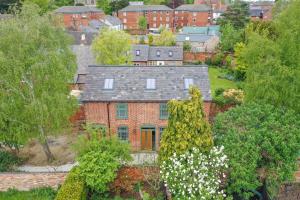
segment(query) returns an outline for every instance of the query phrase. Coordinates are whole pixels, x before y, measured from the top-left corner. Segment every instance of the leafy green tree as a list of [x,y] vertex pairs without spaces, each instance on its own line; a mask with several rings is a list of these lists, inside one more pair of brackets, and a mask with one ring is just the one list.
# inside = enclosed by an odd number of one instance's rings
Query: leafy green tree
[[300,116],[294,112],[285,109],[281,109],[267,104],[263,105],[251,103],[252,104],[244,104],[217,116],[213,127],[213,131],[216,145],[223,145],[225,149],[225,153],[229,159],[229,173],[227,179],[228,183],[227,192],[237,195],[242,199],[249,199],[255,194],[251,191],[261,189],[265,200],[267,195],[273,198],[279,190],[279,186],[286,181],[291,181],[294,177],[294,173],[297,168],[297,160],[299,155],[300,143]]
[[69,119],[77,105],[76,100],[69,95],[69,90],[68,83],[72,80],[76,69],[75,58],[70,49],[71,40],[65,33],[63,28],[54,26],[53,23],[54,19],[46,15],[41,16],[37,13],[41,12],[36,5],[28,4],[24,4],[21,13],[17,14],[14,18],[0,22],[0,70],[2,73],[0,75],[0,122],[1,130],[0,134],[2,139],[4,135],[9,135],[11,140],[22,141],[26,142],[28,138],[37,137],[41,143],[49,161],[54,158],[48,146],[47,139],[48,135],[58,134],[68,126]]
[[245,58],[242,56],[244,55],[243,52],[245,48],[245,44],[241,42],[237,43],[236,44],[234,47],[235,67],[234,65],[234,75],[236,80],[245,80],[246,76],[247,65],[246,64]]
[[242,30],[238,30],[236,29],[229,23],[230,24],[225,24],[221,29],[221,35],[220,42],[221,48],[223,51],[227,51],[232,52],[234,48],[235,44],[242,41]]
[[299,9],[300,5],[300,1],[292,1],[275,20],[274,23],[278,35],[275,40],[271,39],[265,34],[260,34],[256,32],[252,32],[249,37],[248,41],[242,56],[243,56],[247,66],[248,66],[245,88],[246,94],[246,102],[255,101],[263,103],[270,103],[276,106],[290,108],[300,113],[300,107],[299,100],[300,94],[299,90],[300,86],[300,44],[299,40],[300,36],[300,25],[299,20],[300,14]]
[[44,13],[48,11],[49,9],[50,0],[23,0],[23,2],[28,3],[32,3],[38,5],[40,8],[42,13]]
[[192,47],[190,42],[188,41],[184,41],[183,44],[183,50],[187,52],[190,52]]
[[249,7],[248,3],[243,1],[237,0],[238,1],[234,1],[234,3],[230,5],[226,11],[222,14],[222,16],[218,22],[221,26],[225,26],[227,24],[233,24],[231,25],[235,28],[233,29],[242,29],[246,26],[250,19],[249,14]]
[[187,100],[177,101],[179,100],[173,100],[169,101],[168,106],[169,117],[168,120],[168,125],[165,131],[163,132],[160,149],[159,156],[160,161],[165,161],[169,158],[175,153],[180,155],[194,148],[199,148],[203,152],[209,151],[213,145],[213,144],[210,126],[205,116],[203,109],[202,96],[199,90],[195,87],[191,87],[189,91],[191,98]]
[[148,43],[151,47],[153,44],[154,39],[153,35],[149,34],[148,37]]
[[97,62],[102,64],[109,65],[118,65],[127,64],[131,62],[131,56],[133,56],[129,53],[131,49],[131,36],[123,31],[105,29],[103,30],[102,30],[98,37],[94,40],[92,45],[92,49],[96,57]]
[[110,0],[97,0],[97,7],[102,9],[103,10],[105,14],[110,14],[112,13],[112,9],[110,5],[109,4]]
[[159,36],[154,38],[154,44],[157,46],[174,46],[176,45],[175,36],[172,32],[171,30],[164,28],[163,27]]
[[114,12],[116,12],[121,9],[129,5],[129,0],[112,0],[114,1],[108,0],[97,0],[97,7],[101,8],[105,13],[106,14],[110,14],[110,15]]
[[139,29],[144,30],[148,29],[147,28],[147,20],[144,16],[140,16],[138,22]]
[[9,8],[10,6],[14,6],[14,5],[19,3],[19,0],[1,0],[0,3],[0,13],[5,13],[9,12]]

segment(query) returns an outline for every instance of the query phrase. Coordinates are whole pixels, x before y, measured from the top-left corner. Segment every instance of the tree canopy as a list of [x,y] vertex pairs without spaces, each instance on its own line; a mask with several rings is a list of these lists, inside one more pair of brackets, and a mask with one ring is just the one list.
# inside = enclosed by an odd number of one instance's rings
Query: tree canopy
[[147,28],[147,20],[144,16],[140,16],[138,21],[139,29],[144,30],[148,29]]
[[21,12],[14,17],[10,19],[0,22],[0,111],[0,131],[1,139],[11,140],[17,142],[25,142],[28,138],[37,137],[43,145],[46,154],[49,160],[52,156],[47,143],[47,136],[58,133],[68,125],[69,118],[77,104],[76,100],[69,96],[69,89],[68,85],[73,79],[76,67],[75,62],[75,58],[70,49],[71,40],[66,34],[62,28],[54,25],[55,19],[47,15],[39,16],[40,9],[35,5],[29,4],[24,4]]
[[116,12],[121,9],[129,5],[129,0],[113,0],[115,1],[107,0],[97,0],[97,7],[101,8],[105,13],[106,14],[113,14],[111,13]]
[[187,100],[177,101],[179,100],[173,100],[169,101],[168,106],[169,117],[168,120],[168,125],[162,136],[160,150],[159,155],[160,161],[165,161],[175,153],[180,155],[190,150],[194,147],[199,149],[204,152],[209,150],[212,148],[213,144],[210,126],[206,118],[203,109],[202,96],[199,90],[195,87],[191,87],[189,91],[191,98]]
[[225,148],[225,153],[229,159],[229,174],[227,178],[228,184],[227,191],[231,194],[237,195],[243,199],[250,199],[253,190],[262,190],[264,194],[268,193],[269,196],[274,197],[279,190],[279,186],[286,181],[291,181],[294,177],[294,173],[297,168],[297,159],[299,155],[300,143],[300,115],[292,111],[275,107],[271,105],[250,103],[239,106],[217,116],[213,127],[213,131],[216,145],[223,145]]
[[172,46],[176,45],[175,36],[172,31],[168,29],[163,27],[161,30],[160,34],[159,36],[155,36],[154,39],[154,45],[161,46]]
[[299,9],[300,5],[300,1],[292,1],[281,13],[275,20],[274,24],[276,32],[276,37],[270,37],[269,34],[265,34],[255,31],[249,34],[246,46],[241,54],[248,68],[246,72],[246,83],[245,87],[246,93],[246,101],[256,101],[262,103],[270,103],[276,106],[290,108],[300,113],[300,106],[299,102],[300,92],[300,40],[300,21],[299,23],[300,14]]
[[96,60],[99,64],[110,65],[120,65],[129,64],[131,61],[131,36],[123,31],[113,30],[107,29],[103,29],[99,35],[93,42],[92,47],[93,52],[96,58]]

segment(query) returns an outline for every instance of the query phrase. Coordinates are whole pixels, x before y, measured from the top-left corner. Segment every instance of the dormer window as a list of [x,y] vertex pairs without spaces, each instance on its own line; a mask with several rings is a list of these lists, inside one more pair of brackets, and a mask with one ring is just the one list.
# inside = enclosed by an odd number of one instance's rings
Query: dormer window
[[156,52],[156,56],[159,57],[160,57],[160,50],[157,50]]
[[169,57],[172,57],[173,55],[173,51],[169,51]]
[[184,89],[187,89],[185,90],[189,89],[190,86],[193,85],[193,79],[191,78],[185,78],[184,81]]
[[105,90],[109,90],[113,89],[113,85],[114,79],[105,79],[104,84],[104,88]]
[[156,89],[156,80],[154,79],[147,79],[146,85],[146,89],[151,90]]
[[81,36],[81,40],[84,41],[85,41],[86,37],[85,34],[82,34]]
[[136,50],[136,56],[140,56],[140,50]]

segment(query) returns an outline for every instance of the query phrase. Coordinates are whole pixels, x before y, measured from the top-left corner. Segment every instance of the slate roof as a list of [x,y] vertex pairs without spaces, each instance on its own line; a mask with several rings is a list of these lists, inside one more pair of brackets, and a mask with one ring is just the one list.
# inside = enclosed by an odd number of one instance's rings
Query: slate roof
[[209,11],[212,9],[208,6],[203,4],[194,5],[196,4],[184,4],[180,6],[174,9],[177,10],[182,11],[186,11],[201,12]]
[[[208,41],[211,37],[214,37],[210,35],[196,34],[186,34],[180,33],[182,34],[177,34],[176,37],[176,42],[182,42],[186,41],[195,42],[204,42]],[[187,37],[189,37],[189,40],[186,40]]]
[[201,26],[203,27],[195,26],[185,26],[182,28],[182,32],[186,34],[198,34],[215,35],[219,35],[220,33],[220,26],[218,25],[214,25],[210,26]]
[[[113,101],[122,102],[131,102],[142,101],[146,102],[159,101],[167,101],[173,99],[178,99],[180,100],[188,98],[188,90],[184,90],[184,78],[192,78],[194,83],[201,90],[204,101],[211,101],[212,99],[210,92],[210,85],[208,73],[208,68],[205,64],[201,66],[137,66],[136,67],[130,66],[89,66],[86,78],[85,88],[82,96],[81,97],[81,101],[86,102],[109,102]],[[146,78],[152,78],[156,79],[156,89],[152,90],[146,90]],[[104,90],[104,85],[105,79],[114,79],[113,85],[113,89],[109,90]]]
[[80,13],[97,12],[103,12],[102,10],[95,7],[83,6],[63,6],[55,10],[56,13],[61,13],[70,14],[77,13],[75,14]]
[[118,11],[126,12],[131,11],[129,12],[133,12],[150,11],[172,11],[172,9],[164,5],[130,5]]
[[120,19],[116,17],[110,15],[106,15],[104,19],[105,20],[107,21],[114,26],[119,25],[123,24],[122,23]]
[[[183,47],[181,46],[157,46],[139,45],[132,45],[132,61],[136,62],[143,61],[157,61],[155,60],[162,61],[170,61],[183,60]],[[139,50],[140,50],[140,56],[136,55],[136,51]],[[157,51],[160,51],[160,56],[157,56]],[[172,56],[169,55],[170,50],[172,52]]]
[[78,45],[74,45],[71,47],[74,54],[76,55],[77,71],[74,78],[74,82],[77,83],[85,83],[84,76],[79,76],[82,75],[83,75],[87,73],[87,69],[88,65],[92,65],[96,64],[96,62],[91,50],[91,46]]

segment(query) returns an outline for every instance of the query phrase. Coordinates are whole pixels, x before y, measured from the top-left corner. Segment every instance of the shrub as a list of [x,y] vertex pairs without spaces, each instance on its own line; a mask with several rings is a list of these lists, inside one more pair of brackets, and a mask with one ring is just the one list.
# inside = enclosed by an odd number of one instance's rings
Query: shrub
[[183,44],[183,50],[187,52],[190,52],[192,47],[190,42],[188,41],[184,41]]
[[211,65],[220,66],[222,66],[223,62],[224,54],[221,52],[218,53],[211,58]]
[[215,96],[217,96],[222,95],[225,90],[224,88],[217,88],[215,91]]
[[143,177],[142,173],[140,169],[136,167],[122,167],[118,172],[118,174],[111,186],[111,190],[116,193],[119,194],[123,192],[133,193],[134,191],[135,186],[140,182],[143,181]]
[[223,106],[229,104],[235,104],[239,105],[239,104],[243,103],[244,99],[244,94],[243,90],[237,89],[230,89],[224,90],[224,88],[222,92],[222,88],[219,88],[219,90],[216,90],[215,95],[214,99],[213,97],[213,102],[220,106]]
[[207,153],[202,153],[199,149],[195,148],[183,154],[179,155],[175,153],[167,160],[162,163],[161,167],[161,171],[162,179],[165,180],[167,186],[174,197],[174,199],[191,199],[218,200],[225,199],[224,197],[226,196],[223,190],[221,190],[221,178],[225,178],[224,170],[227,168],[227,158],[223,151],[223,147],[214,147]]
[[297,160],[299,156],[300,142],[300,119],[299,115],[295,112],[265,104],[263,105],[252,103],[250,104],[243,104],[218,115],[215,119],[213,130],[216,144],[224,146],[224,151],[229,159],[229,166],[228,183],[227,192],[237,195],[241,199],[250,199],[254,195],[251,191],[261,188],[264,194],[268,193],[273,200],[277,193],[281,184],[285,182],[293,180],[295,171],[297,168]]
[[12,168],[16,165],[20,164],[21,162],[20,158],[19,158],[15,155],[9,152],[0,150],[0,172],[10,171],[14,169]]
[[87,191],[84,180],[80,176],[80,172],[78,168],[76,167],[77,168],[73,168],[69,173],[64,183],[59,190],[55,200],[85,200],[87,196]]

